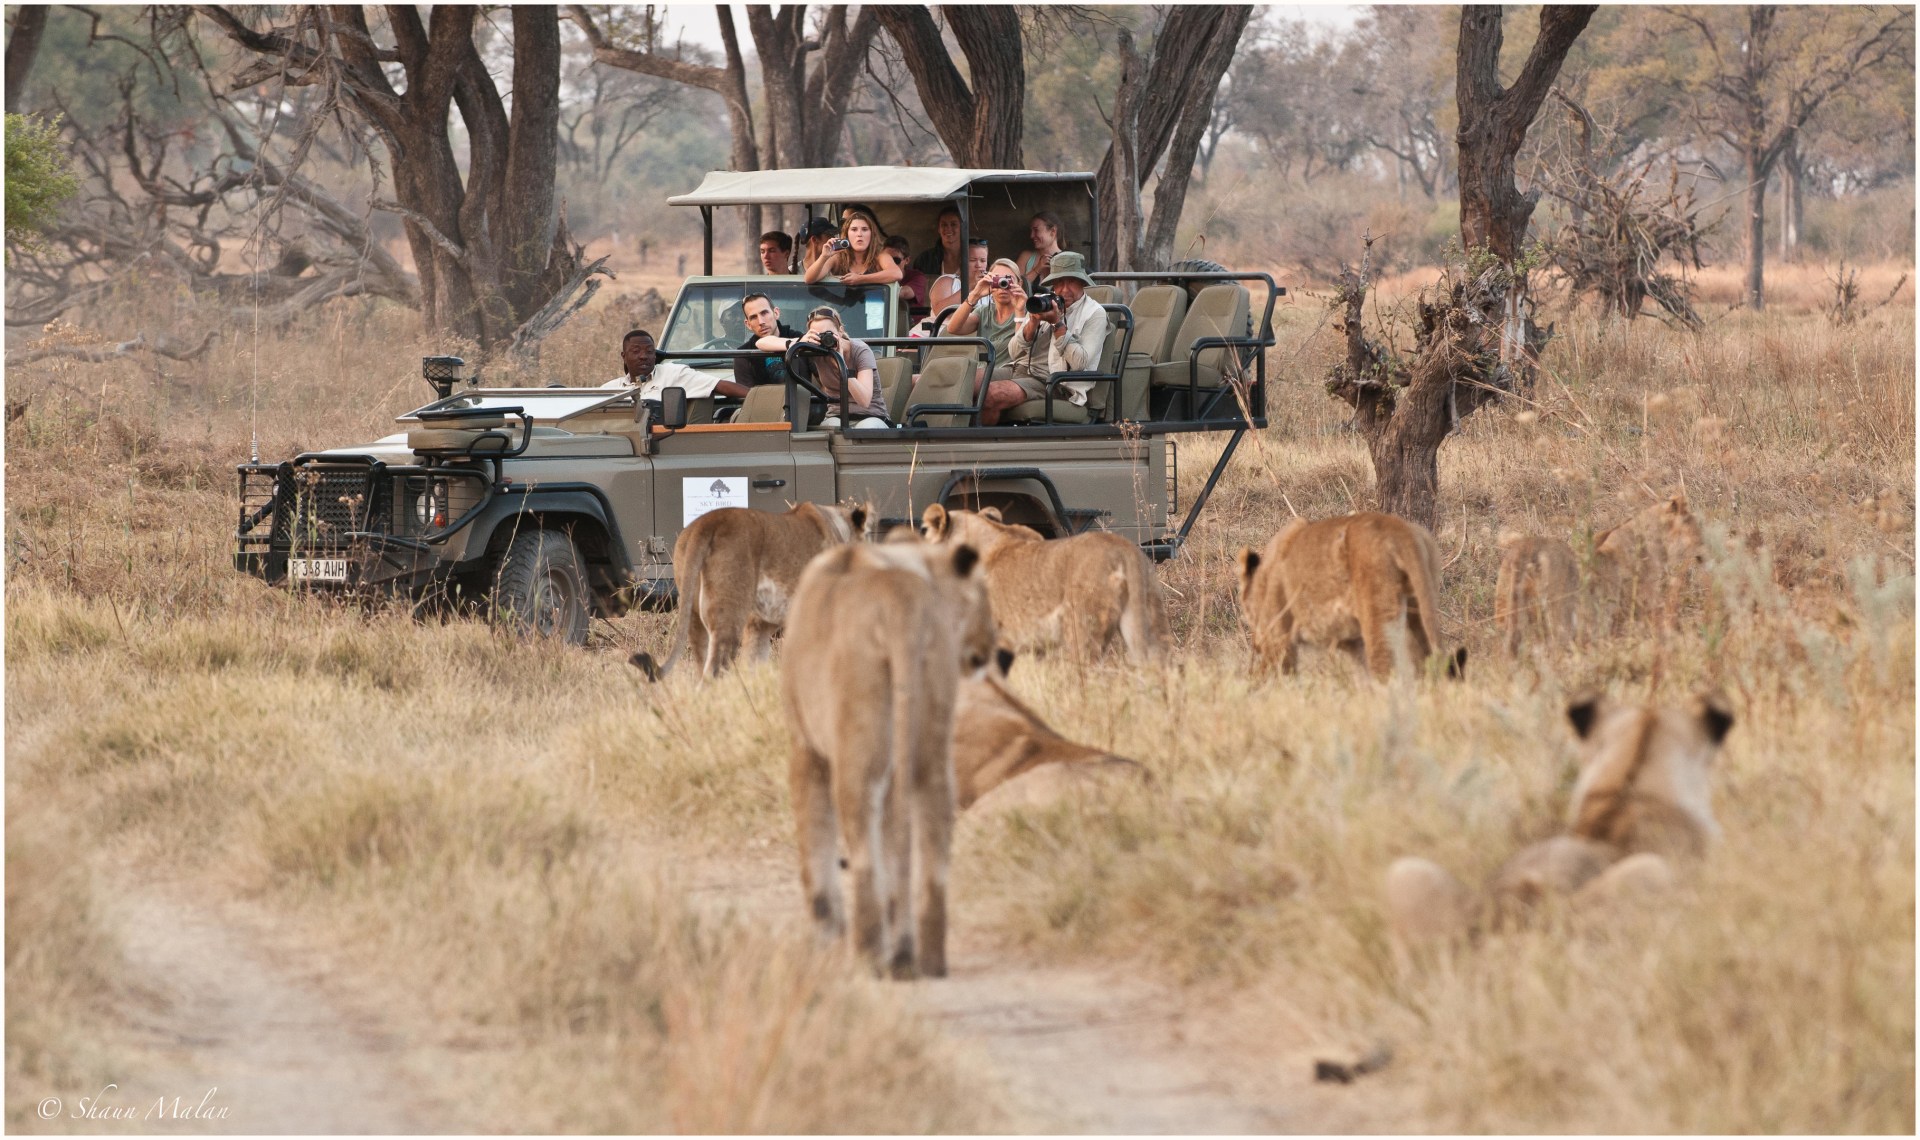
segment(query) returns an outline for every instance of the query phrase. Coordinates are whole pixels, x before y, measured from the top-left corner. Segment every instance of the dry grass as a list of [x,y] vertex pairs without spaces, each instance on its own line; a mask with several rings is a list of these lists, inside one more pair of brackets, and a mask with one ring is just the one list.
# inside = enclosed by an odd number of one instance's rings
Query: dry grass
[[[1421,1129],[1911,1131],[1914,1126],[1913,309],[1908,301],[1839,332],[1811,313],[1729,314],[1700,336],[1563,314],[1532,425],[1501,408],[1472,418],[1442,454],[1443,608],[1476,660],[1467,684],[1378,686],[1310,657],[1301,678],[1250,685],[1230,587],[1231,555],[1287,520],[1364,506],[1372,484],[1363,449],[1318,380],[1340,346],[1310,298],[1281,310],[1271,431],[1247,440],[1182,560],[1162,568],[1183,648],[1166,671],[1021,662],[1015,685],[1065,732],[1151,762],[1158,787],[1099,810],[1018,815],[972,836],[955,867],[958,920],[1053,956],[1115,961],[1231,997],[1245,1019],[1317,1036],[1391,1040],[1397,1062],[1375,1081],[1414,1091]],[[36,1088],[87,1074],[88,994],[117,970],[111,946],[69,898],[86,864],[49,851],[107,852],[257,899],[487,1047],[462,1079],[524,1129],[949,1131],[1008,1126],[978,1107],[978,1074],[887,988],[788,936],[689,909],[673,867],[702,854],[788,850],[781,726],[770,668],[748,669],[714,687],[641,688],[623,656],[666,641],[667,614],[600,624],[586,653],[509,644],[470,624],[416,626],[399,609],[343,607],[269,590],[230,571],[232,464],[245,458],[256,417],[263,456],[374,436],[427,395],[412,358],[441,349],[405,313],[343,305],[263,343],[257,378],[249,329],[197,366],[39,364],[7,378],[33,409],[8,431],[9,1120]],[[1569,780],[1564,696],[1584,683],[1668,701],[1711,683],[1733,695],[1738,718],[1715,791],[1726,840],[1697,885],[1657,912],[1546,923],[1434,963],[1399,962],[1384,937],[1375,884],[1394,855],[1428,853],[1470,879],[1552,827]],[[1488,625],[1501,530],[1586,536],[1682,484],[1707,522],[1711,557],[1676,636],[1602,638],[1534,666],[1499,661]],[[611,372],[625,313],[601,304],[549,343],[542,375],[582,379]],[[167,322],[195,336],[211,317],[132,296],[94,322],[115,332]],[[1197,491],[1219,443],[1191,436],[1181,450],[1182,502]],[[1900,505],[1889,531],[1857,502],[1889,487]],[[54,817],[74,821],[69,839],[28,834]]]

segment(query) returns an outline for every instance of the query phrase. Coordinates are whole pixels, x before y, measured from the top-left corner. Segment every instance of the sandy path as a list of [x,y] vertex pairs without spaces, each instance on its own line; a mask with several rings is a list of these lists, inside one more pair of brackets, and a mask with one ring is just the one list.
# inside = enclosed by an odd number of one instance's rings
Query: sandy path
[[401,1133],[448,1128],[443,1106],[424,1100],[402,1075],[401,1056],[406,1043],[373,1013],[343,1003],[331,967],[310,948],[286,945],[271,934],[265,921],[239,906],[202,903],[188,887],[122,884],[107,904],[125,954],[133,997],[125,1008],[132,1028],[129,1049],[141,1072],[95,1100],[136,1110],[132,1119],[72,1119],[77,1102],[63,1112],[64,1124],[75,1131],[205,1133]]
[[[1207,1047],[1209,1011],[1192,1008],[1188,996],[1107,970],[1034,964],[967,929],[963,920],[950,945],[951,975],[946,979],[913,983],[908,993],[943,1031],[975,1047],[1015,1101],[1016,1115],[1030,1131],[1084,1133],[1266,1133],[1302,1127],[1268,1106],[1240,1097],[1224,1076],[1228,1060]],[[681,886],[708,913],[732,912],[759,921],[799,926],[803,918],[792,857],[767,855],[748,860],[707,861],[690,867]]]

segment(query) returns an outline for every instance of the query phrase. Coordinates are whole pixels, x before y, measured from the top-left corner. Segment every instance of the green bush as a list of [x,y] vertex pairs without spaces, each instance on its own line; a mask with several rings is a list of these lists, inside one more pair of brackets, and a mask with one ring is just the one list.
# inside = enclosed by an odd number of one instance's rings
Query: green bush
[[78,190],[78,182],[61,147],[57,123],[35,116],[5,115],[5,236],[9,243],[30,244],[58,212],[60,206]]

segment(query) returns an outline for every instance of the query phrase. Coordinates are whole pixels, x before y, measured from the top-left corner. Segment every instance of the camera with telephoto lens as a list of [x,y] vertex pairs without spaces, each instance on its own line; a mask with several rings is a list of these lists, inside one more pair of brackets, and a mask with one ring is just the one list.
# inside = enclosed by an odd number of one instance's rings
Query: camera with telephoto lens
[[828,242],[826,247],[828,251],[837,252],[843,252],[851,249],[851,244],[849,240],[843,237],[835,237]]
[[1052,290],[1043,289],[1029,296],[1026,302],[1026,311],[1031,314],[1044,314],[1059,306],[1059,298]]

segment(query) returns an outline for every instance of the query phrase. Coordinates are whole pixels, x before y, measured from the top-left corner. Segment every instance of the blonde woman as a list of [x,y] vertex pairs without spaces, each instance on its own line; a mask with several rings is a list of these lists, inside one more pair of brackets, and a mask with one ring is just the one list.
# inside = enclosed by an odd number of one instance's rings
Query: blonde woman
[[1037,283],[1050,273],[1052,256],[1062,251],[1065,241],[1063,224],[1057,215],[1049,211],[1034,215],[1030,220],[1029,233],[1033,248],[1022,255],[1020,262],[1021,274],[1029,285]]
[[900,267],[882,255],[884,237],[875,219],[864,211],[852,210],[844,215],[839,239],[825,244],[816,256],[805,268],[804,279],[807,283],[817,283],[831,276],[846,284],[884,284],[898,282],[903,277]]
[[[1008,360],[1010,340],[1024,311],[1025,293],[1018,264],[1005,258],[993,261],[942,329],[942,335],[983,337],[992,343],[995,363],[1004,367]],[[1027,400],[1024,388],[1008,378],[989,382],[981,423],[986,426],[996,425],[1002,412]]]
[[[847,373],[845,383],[850,415],[855,418],[854,428],[887,427],[885,396],[876,383],[877,360],[870,346],[848,335],[839,312],[830,306],[822,306],[808,313],[806,332],[800,339],[835,348],[845,362]],[[841,394],[842,378],[834,361],[812,356],[815,383],[825,394],[836,398]],[[840,427],[837,399],[819,426],[831,429]]]

